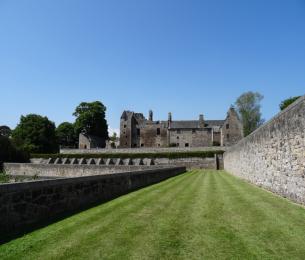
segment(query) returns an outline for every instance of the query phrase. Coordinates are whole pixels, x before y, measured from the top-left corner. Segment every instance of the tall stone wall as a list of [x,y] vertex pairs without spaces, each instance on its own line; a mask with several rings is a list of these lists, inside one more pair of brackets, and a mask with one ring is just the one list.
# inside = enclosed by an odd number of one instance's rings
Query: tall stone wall
[[234,146],[228,148],[224,155],[224,169],[233,174],[288,198],[297,202],[305,204],[305,96],[303,96],[279,114]]
[[185,167],[172,167],[170,168],[160,169],[104,175],[84,177],[49,180],[22,183],[4,184],[0,184],[0,239],[6,234],[11,234],[17,231],[26,229],[33,225],[42,221],[48,220],[66,213],[75,211],[105,201],[109,200],[132,191],[161,181],[180,174],[186,171]]

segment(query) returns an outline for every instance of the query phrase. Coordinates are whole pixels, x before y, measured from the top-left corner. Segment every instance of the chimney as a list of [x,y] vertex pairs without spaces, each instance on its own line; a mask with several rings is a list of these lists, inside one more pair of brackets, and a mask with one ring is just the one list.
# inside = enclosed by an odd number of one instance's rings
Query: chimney
[[172,122],[172,115],[170,111],[168,114],[168,121],[171,122]]
[[153,111],[151,110],[149,110],[149,121],[153,121]]
[[169,112],[168,115],[168,128],[170,129],[171,128],[172,116],[171,112]]
[[204,116],[205,115],[201,114],[199,116],[199,126],[200,128],[204,128]]

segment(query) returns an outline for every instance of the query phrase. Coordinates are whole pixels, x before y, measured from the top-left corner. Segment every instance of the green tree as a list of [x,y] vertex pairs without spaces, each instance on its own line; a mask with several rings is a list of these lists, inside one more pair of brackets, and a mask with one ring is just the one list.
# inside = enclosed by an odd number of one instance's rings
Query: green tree
[[282,103],[278,106],[280,106],[280,110],[283,110],[298,99],[299,98],[301,97],[299,96],[294,96],[296,97],[291,97],[281,102]]
[[113,132],[112,136],[110,138],[111,141],[114,142],[117,140],[117,133],[115,132]]
[[99,101],[89,103],[87,102],[82,102],[76,109],[73,115],[76,117],[75,126],[75,130],[77,134],[82,133],[80,132],[90,135],[92,135],[108,139],[108,127],[107,122],[105,117],[106,107]]
[[109,137],[111,147],[114,148],[116,147],[117,135],[116,131],[115,133],[114,131],[113,133],[110,138]]
[[34,153],[48,153],[57,152],[58,148],[57,139],[55,131],[55,124],[48,119],[47,117],[43,117],[39,115],[34,114],[30,114],[26,116],[21,116],[20,122],[12,133],[12,137],[16,145],[21,148],[29,152]]
[[3,125],[4,126],[0,126],[0,136],[2,136],[9,137],[11,134],[12,130],[7,126]]
[[77,136],[75,132],[74,124],[67,122],[62,122],[56,129],[56,135],[60,146],[69,147],[75,147],[77,142]]
[[0,170],[2,170],[2,166],[3,162],[28,162],[29,160],[29,154],[20,149],[17,149],[13,144],[9,138],[4,136],[0,136]]
[[235,104],[239,115],[243,124],[244,136],[248,135],[260,126],[264,121],[261,117],[261,113],[260,111],[261,107],[260,103],[263,98],[261,94],[257,92],[253,92],[249,91],[249,92],[244,93],[236,100]]

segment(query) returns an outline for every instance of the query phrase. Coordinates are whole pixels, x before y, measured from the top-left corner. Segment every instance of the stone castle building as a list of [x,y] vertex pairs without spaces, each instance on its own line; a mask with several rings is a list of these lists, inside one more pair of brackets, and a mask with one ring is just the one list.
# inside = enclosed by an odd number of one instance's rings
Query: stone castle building
[[130,111],[123,111],[120,121],[120,147],[123,148],[148,147],[192,147],[215,146],[229,146],[236,143],[243,138],[243,128],[238,116],[233,107],[231,107],[228,112],[225,120],[205,120],[203,115],[200,115],[198,120],[188,120],[176,121],[172,120],[172,114],[169,112],[167,121],[153,121],[153,112],[149,110],[149,116],[147,120],[142,113],[137,113]]

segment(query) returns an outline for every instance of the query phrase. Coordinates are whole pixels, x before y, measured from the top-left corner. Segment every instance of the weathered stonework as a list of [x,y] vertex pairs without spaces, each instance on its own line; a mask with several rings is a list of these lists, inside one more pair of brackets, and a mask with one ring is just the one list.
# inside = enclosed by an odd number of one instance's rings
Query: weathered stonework
[[20,183],[0,184],[0,234],[8,234],[19,231],[41,221],[48,220],[65,213],[88,207],[94,204],[109,200],[132,191],[161,181],[185,172],[185,167],[167,167],[169,168],[133,172],[129,172],[95,176],[49,180]]
[[91,135],[80,133],[79,136],[79,149],[90,149],[105,148],[106,144],[106,140],[103,138]]
[[104,175],[123,172],[132,171],[139,171],[152,169],[165,168],[165,165],[156,166],[140,165],[89,165],[85,164],[77,165],[50,164],[42,164],[20,163],[5,163],[4,167],[6,174],[10,175],[23,176],[28,176],[51,177],[79,177],[83,176]]
[[224,168],[231,173],[288,198],[297,202],[305,204],[305,96],[303,96],[279,114],[234,146],[228,148],[224,155]]
[[[104,160],[100,158],[92,159],[80,159],[81,164],[75,165],[73,163],[75,159],[71,158],[71,164],[63,164],[64,158],[61,164],[52,163],[48,164],[48,160],[40,160],[39,163],[5,163],[4,166],[5,171],[8,175],[17,176],[26,176],[51,177],[77,177],[84,176],[101,175],[131,171],[138,171],[152,169],[158,169],[165,168],[169,166],[178,166],[185,167],[188,169],[223,169],[223,163],[222,155],[217,155],[217,157],[209,158],[194,157],[170,159],[168,158],[147,158],[129,159],[131,158],[123,159],[117,158]],[[92,164],[93,160],[95,164]]]

